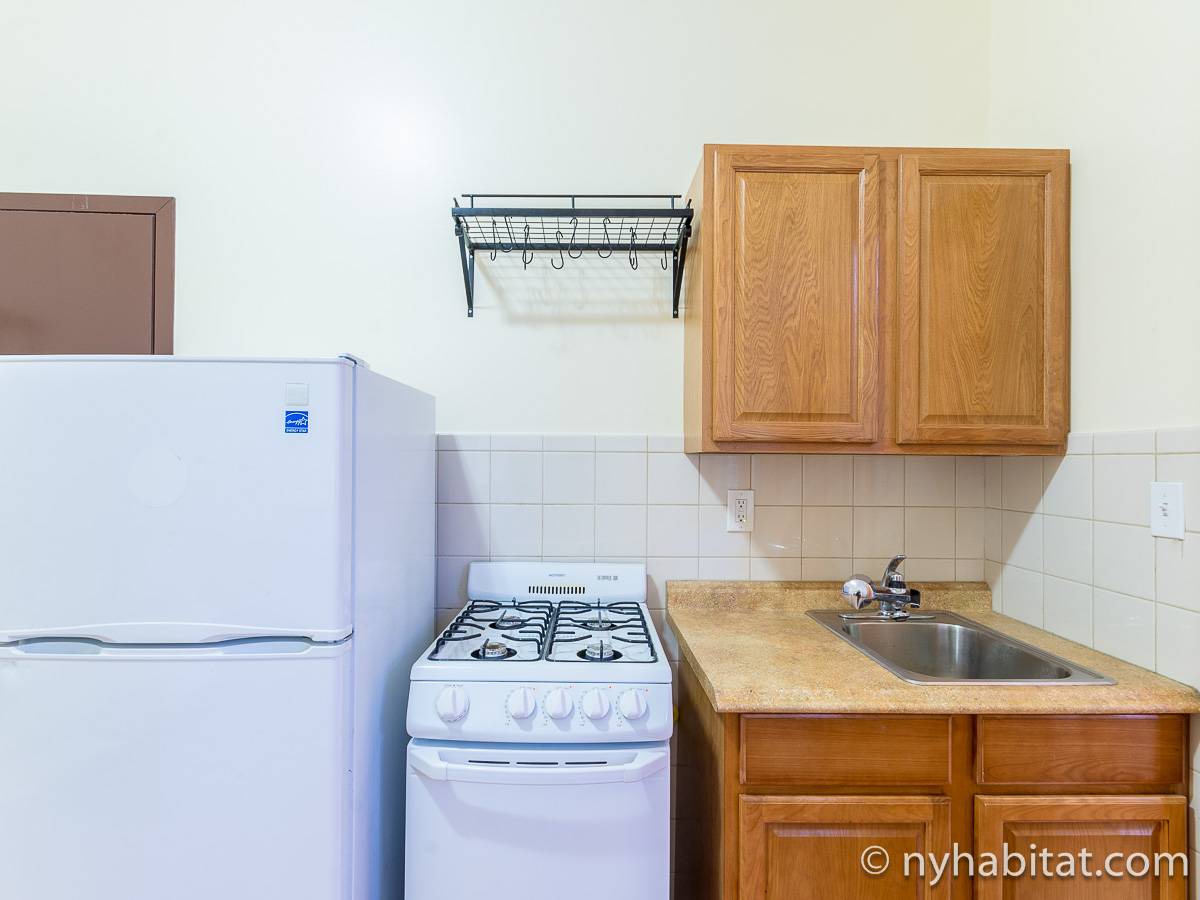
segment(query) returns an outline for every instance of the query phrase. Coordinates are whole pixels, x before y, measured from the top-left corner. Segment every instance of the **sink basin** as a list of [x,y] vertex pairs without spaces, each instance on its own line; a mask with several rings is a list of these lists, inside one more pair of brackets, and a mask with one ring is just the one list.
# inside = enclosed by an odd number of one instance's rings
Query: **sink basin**
[[809,611],[813,618],[905,681],[920,684],[996,684],[1019,685],[1054,684],[1114,684],[1112,680],[1090,670],[953,613],[937,612],[902,620],[847,618],[838,610]]

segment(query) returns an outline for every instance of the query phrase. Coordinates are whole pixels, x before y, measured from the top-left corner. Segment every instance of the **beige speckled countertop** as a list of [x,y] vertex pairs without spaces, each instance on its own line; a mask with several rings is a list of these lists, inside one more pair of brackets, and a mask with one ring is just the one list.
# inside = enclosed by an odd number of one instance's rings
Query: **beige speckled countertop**
[[681,656],[691,664],[717,712],[888,713],[1015,713],[1038,714],[1200,713],[1200,693],[1182,684],[993,612],[988,587],[981,583],[945,583],[921,585],[923,610],[950,610],[1114,679],[1115,685],[1070,686],[916,685],[904,681],[805,614],[810,609],[846,609],[837,584],[818,582],[668,582],[668,620],[680,646]]

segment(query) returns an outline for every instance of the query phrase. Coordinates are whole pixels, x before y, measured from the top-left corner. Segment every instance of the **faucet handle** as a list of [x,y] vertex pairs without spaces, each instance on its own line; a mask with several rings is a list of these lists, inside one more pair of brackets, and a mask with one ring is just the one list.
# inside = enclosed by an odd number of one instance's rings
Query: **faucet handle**
[[908,558],[903,554],[897,554],[887,565],[880,583],[884,589],[895,592],[903,592],[907,586],[904,578],[899,571],[899,566]]
[[855,575],[844,583],[841,590],[843,596],[853,608],[861,610],[865,608],[876,599],[876,593],[874,585],[866,575]]

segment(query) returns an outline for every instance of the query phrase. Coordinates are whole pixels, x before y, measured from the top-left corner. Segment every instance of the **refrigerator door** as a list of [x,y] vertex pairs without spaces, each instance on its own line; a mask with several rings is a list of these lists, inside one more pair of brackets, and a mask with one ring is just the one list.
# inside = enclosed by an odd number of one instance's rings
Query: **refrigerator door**
[[331,645],[285,640],[184,648],[124,648],[85,642],[36,642],[0,648],[0,803],[0,877],[5,897],[51,900],[98,898],[128,900],[265,900],[346,900],[349,888],[351,641]]
[[351,536],[354,364],[346,360],[302,361],[191,360],[167,357],[0,357],[0,642],[51,635],[84,637],[119,643],[192,643],[258,635],[301,635],[324,641],[339,640],[351,632]]

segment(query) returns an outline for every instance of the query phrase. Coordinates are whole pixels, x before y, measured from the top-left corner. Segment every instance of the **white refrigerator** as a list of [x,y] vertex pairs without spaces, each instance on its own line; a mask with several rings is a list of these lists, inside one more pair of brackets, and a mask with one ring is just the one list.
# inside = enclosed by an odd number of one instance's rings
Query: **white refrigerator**
[[392,900],[403,896],[405,720],[409,668],[433,631],[435,472],[433,398],[378,375],[353,358],[314,360],[193,359],[165,357],[0,357],[0,894],[21,900]]

